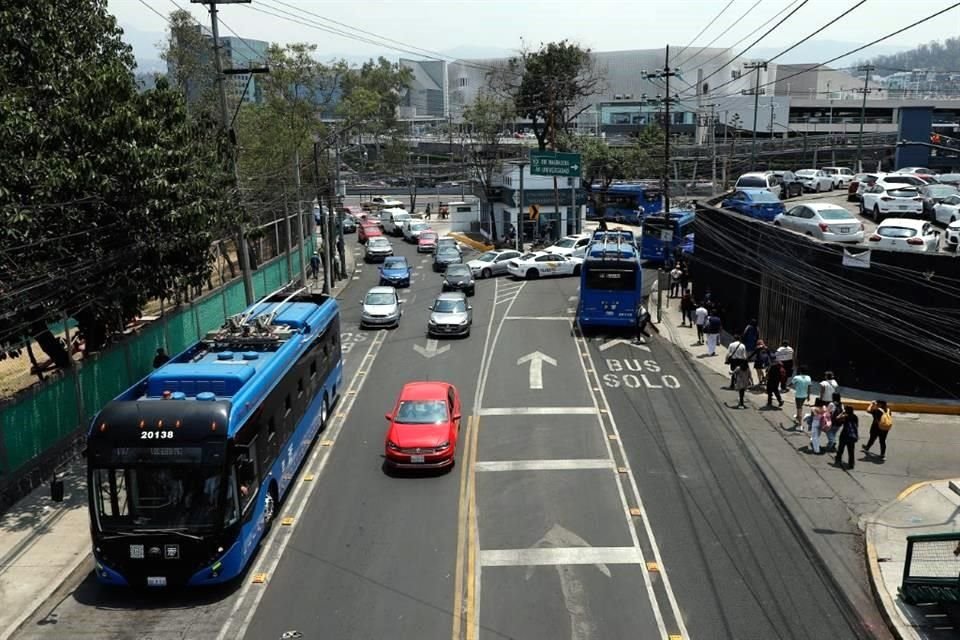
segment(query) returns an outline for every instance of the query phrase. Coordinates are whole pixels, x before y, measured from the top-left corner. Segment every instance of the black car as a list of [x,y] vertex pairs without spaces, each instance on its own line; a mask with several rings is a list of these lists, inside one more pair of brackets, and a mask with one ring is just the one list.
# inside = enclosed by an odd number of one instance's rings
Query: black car
[[475,281],[470,268],[466,265],[461,263],[456,263],[448,265],[445,271],[442,287],[442,291],[461,291],[470,296],[475,295]]
[[448,247],[438,247],[434,255],[433,266],[433,271],[438,272],[444,272],[448,265],[462,263],[462,258],[460,252],[455,249]]
[[349,214],[344,214],[343,217],[342,230],[344,234],[355,233],[357,230],[357,222],[355,218]]
[[783,200],[793,197],[797,197],[803,195],[803,184],[797,178],[793,172],[789,171],[773,171],[773,174],[779,178],[782,186],[780,196]]

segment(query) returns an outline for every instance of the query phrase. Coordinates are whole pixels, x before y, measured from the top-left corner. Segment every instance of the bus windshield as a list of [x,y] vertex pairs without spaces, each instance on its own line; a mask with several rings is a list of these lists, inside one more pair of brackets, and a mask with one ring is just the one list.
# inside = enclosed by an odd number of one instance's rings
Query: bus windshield
[[93,475],[98,519],[102,530],[119,529],[146,529],[214,526],[219,522],[220,491],[223,469],[180,465],[163,467],[124,467],[95,469]]

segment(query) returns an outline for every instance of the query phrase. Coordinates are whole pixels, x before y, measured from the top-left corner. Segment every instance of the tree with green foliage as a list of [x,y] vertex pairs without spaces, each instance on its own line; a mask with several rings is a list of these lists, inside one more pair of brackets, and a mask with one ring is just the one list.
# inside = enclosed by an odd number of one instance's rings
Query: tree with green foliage
[[354,133],[373,135],[378,148],[382,139],[397,128],[397,110],[400,104],[403,92],[407,90],[412,80],[412,70],[381,57],[376,61],[370,60],[357,69],[351,69],[341,77],[341,86],[343,97],[337,113],[345,120],[341,124],[340,129],[348,128]]
[[133,78],[134,60],[103,0],[69,4],[56,0],[39,0],[28,4],[0,8],[0,39],[6,46],[0,61],[0,134],[5,142],[0,150],[0,251],[6,259],[0,262],[0,347],[11,348],[32,337],[59,367],[72,361],[49,327],[66,316],[76,319],[89,351],[98,350],[154,297],[170,298],[184,288],[200,285],[208,278],[213,230],[237,224],[239,215],[217,128],[209,121],[189,119],[181,96],[163,81],[153,90],[139,95]]
[[193,15],[186,11],[177,9],[169,14],[167,38],[161,57],[168,65],[169,70],[168,79],[172,86],[181,94],[189,112],[198,117],[202,116],[216,120],[220,109],[217,96],[216,75],[213,63],[212,39],[204,34]]
[[[481,92],[470,106],[463,110],[463,121],[466,126],[463,142],[472,172],[480,181],[481,200],[488,208],[492,205],[490,195],[492,190],[494,174],[502,168],[506,134],[513,123],[516,110],[515,106],[509,98],[502,98],[491,92]],[[491,211],[488,211],[491,237],[498,238],[496,223]]]
[[518,116],[529,119],[541,151],[550,146],[556,149],[557,133],[568,131],[571,123],[586,109],[585,99],[594,94],[601,87],[602,79],[594,66],[590,51],[566,40],[544,44],[536,51],[525,51],[518,57],[511,58],[504,68],[491,73],[491,82],[499,91],[512,99]]

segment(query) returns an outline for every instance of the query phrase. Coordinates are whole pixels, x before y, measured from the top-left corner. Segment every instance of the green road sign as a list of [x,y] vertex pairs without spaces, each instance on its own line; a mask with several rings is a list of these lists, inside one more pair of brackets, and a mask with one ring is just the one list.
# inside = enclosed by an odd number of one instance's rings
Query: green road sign
[[574,153],[563,153],[548,151],[530,151],[530,175],[568,177],[581,177],[581,155]]

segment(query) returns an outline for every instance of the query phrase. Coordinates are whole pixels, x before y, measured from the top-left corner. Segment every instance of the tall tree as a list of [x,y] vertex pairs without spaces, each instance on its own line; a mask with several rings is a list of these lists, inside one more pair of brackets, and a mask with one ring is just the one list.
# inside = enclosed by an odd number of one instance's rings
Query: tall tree
[[219,110],[213,54],[212,39],[204,33],[203,29],[189,12],[179,9],[169,13],[167,39],[160,56],[168,65],[169,72],[168,78],[173,87],[180,92],[191,113],[196,116],[216,119]]
[[48,327],[68,315],[76,319],[91,351],[102,347],[111,331],[120,329],[151,297],[169,297],[178,289],[203,282],[210,268],[208,253],[213,230],[238,214],[220,146],[224,142],[210,122],[188,119],[182,98],[166,84],[139,95],[133,77],[134,60],[103,0],[69,3],[52,0],[38,0],[26,5],[0,7],[0,41],[5,42],[5,55],[0,56],[0,131],[5,143],[0,149],[0,250],[7,259],[0,263],[0,346],[9,347],[31,337],[61,367],[71,363],[63,346]]
[[463,143],[472,174],[480,180],[481,199],[487,209],[491,235],[494,240],[498,238],[496,222],[492,213],[491,192],[494,174],[502,167],[505,133],[513,123],[516,108],[510,99],[500,97],[491,92],[482,92],[463,112],[463,120],[465,125]]
[[352,69],[342,76],[341,87],[344,98],[341,103],[339,113],[349,124],[355,133],[363,133],[372,135],[379,149],[380,141],[397,127],[397,112],[403,92],[408,88],[412,79],[412,71],[408,68],[381,57],[377,60],[370,60],[357,69]]

